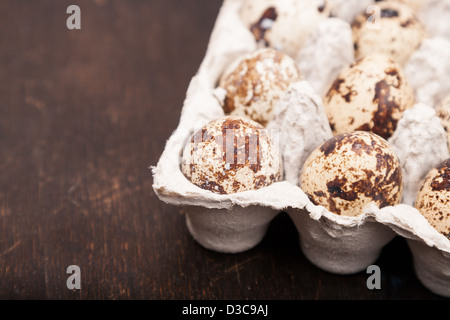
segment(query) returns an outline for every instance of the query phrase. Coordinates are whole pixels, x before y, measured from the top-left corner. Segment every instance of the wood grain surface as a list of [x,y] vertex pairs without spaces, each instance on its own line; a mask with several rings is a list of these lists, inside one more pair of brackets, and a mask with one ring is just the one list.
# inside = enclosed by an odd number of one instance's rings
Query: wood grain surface
[[[262,243],[252,250],[238,255],[223,255],[206,250],[197,244],[188,232],[180,209],[163,204],[153,193],[150,166],[156,164],[167,140],[176,128],[188,84],[203,59],[211,31],[221,5],[220,0],[95,0],[63,1],[1,0],[0,8],[0,299],[221,299],[441,299],[422,286],[414,274],[411,255],[404,240],[396,239],[386,247],[377,263],[382,271],[382,290],[367,290],[367,273],[339,276],[324,272],[309,263],[300,250],[296,230],[285,213],[275,219]],[[66,8],[74,3],[81,8],[81,30],[68,30]],[[81,270],[81,290],[68,290],[66,268],[77,264]]]

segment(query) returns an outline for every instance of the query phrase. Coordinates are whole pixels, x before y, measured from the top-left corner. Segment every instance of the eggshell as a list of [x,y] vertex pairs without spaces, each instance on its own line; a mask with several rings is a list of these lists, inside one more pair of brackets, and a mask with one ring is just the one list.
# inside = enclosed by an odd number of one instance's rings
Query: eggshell
[[223,107],[226,114],[237,116],[247,117],[265,126],[272,119],[274,107],[285,93],[291,83],[301,80],[301,74],[294,60],[287,55],[279,51],[269,48],[264,48],[239,58],[222,76],[220,82],[220,87],[226,90],[226,95],[223,103]]
[[449,151],[450,153],[450,95],[445,99],[444,99],[438,107],[437,109],[437,113],[447,134],[448,145]]
[[354,216],[361,214],[363,209],[372,202],[381,208],[400,204],[403,188],[401,165],[396,155],[389,144],[379,136],[366,132],[356,131],[336,136],[326,142],[312,153],[305,163],[300,178],[300,186],[314,204],[326,207],[329,211],[339,215]]
[[339,134],[356,130],[371,131],[386,139],[392,135],[403,112],[414,104],[414,92],[404,75],[402,68],[391,58],[382,54],[373,54],[360,60],[341,71],[324,98],[324,105],[334,134]]
[[227,194],[259,189],[269,185],[279,180],[282,174],[281,160],[277,146],[273,146],[265,129],[256,122],[238,117],[228,117],[212,121],[196,132],[186,146],[183,153],[182,172],[194,184],[201,188],[220,194]]
[[254,35],[257,42],[262,46],[268,46],[282,51],[294,58],[302,46],[308,35],[315,27],[319,22],[325,19],[329,16],[329,7],[326,0],[244,0],[240,13],[244,23]]
[[376,4],[380,11],[378,17],[375,10],[373,15],[364,12],[357,16],[352,24],[356,59],[361,58],[374,53],[382,53],[390,56],[403,66],[406,63],[414,52],[419,48],[423,40],[426,36],[426,30],[411,8],[398,2],[387,1],[383,1]]
[[430,171],[422,185],[422,186],[417,196],[415,206],[427,219],[432,226],[442,234],[450,239],[450,159],[448,159],[435,168]]

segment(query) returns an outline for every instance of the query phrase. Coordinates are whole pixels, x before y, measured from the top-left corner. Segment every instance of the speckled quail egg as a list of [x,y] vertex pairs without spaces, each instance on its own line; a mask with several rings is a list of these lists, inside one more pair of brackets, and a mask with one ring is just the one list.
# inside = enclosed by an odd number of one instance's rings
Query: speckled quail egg
[[436,230],[450,239],[450,159],[448,159],[429,172],[425,179],[417,196],[415,206]]
[[443,126],[447,133],[447,138],[449,151],[450,153],[450,95],[443,100],[439,106],[438,105],[437,113],[440,118],[442,122]]
[[374,54],[359,60],[342,71],[334,81],[324,99],[324,105],[333,133],[338,134],[354,131],[370,131],[386,139],[392,135],[404,111],[413,106],[415,101],[413,88],[409,84],[400,66],[391,58],[382,54]]
[[326,0],[244,0],[240,13],[240,15],[244,23],[250,30],[253,34],[256,40],[261,46],[270,47],[280,50],[293,57],[295,57],[311,31],[316,27],[319,22],[327,18],[330,13],[329,6]]
[[226,94],[223,106],[224,110],[227,115],[231,115],[247,117],[265,126],[273,117],[274,108],[286,92],[291,83],[301,80],[301,74],[294,60],[287,55],[279,51],[269,48],[264,48],[240,58],[225,71],[220,80],[219,86],[225,90]]
[[375,13],[372,15],[364,12],[357,16],[352,24],[353,35],[354,39],[355,55],[357,59],[364,57],[373,53],[383,53],[388,55],[404,66],[411,56],[420,46],[423,40],[426,36],[426,31],[424,26],[416,16],[414,11],[408,6],[399,2],[387,1],[377,2],[377,6],[380,8],[379,17]]
[[323,206],[336,215],[357,216],[363,213],[365,207],[371,203],[381,208],[398,204],[402,197],[403,187],[401,166],[397,157],[390,145],[379,136],[369,132],[357,131],[336,136],[327,141],[310,155],[305,163],[300,176],[300,186],[314,204]]
[[212,121],[193,134],[191,139],[184,149],[181,167],[183,174],[195,185],[203,189],[219,194],[230,194],[263,188],[279,180],[282,176],[281,158],[277,146],[273,144],[265,128],[253,121],[238,117],[225,117],[225,118]]

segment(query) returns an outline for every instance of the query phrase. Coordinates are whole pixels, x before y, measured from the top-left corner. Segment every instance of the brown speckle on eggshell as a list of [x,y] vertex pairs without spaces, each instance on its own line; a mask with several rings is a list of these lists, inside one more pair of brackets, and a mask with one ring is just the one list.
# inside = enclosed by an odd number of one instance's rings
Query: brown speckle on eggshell
[[415,206],[436,230],[450,239],[450,159],[448,159],[429,172],[425,179],[417,196]]
[[354,131],[370,131],[386,139],[392,136],[404,111],[414,105],[414,93],[405,76],[402,69],[394,60],[383,54],[374,54],[360,60],[341,71],[324,98],[324,106],[334,135]]
[[226,95],[223,107],[226,114],[231,115],[245,117],[249,118],[265,126],[272,119],[275,106],[281,99],[286,92],[291,83],[301,80],[301,74],[294,60],[282,52],[268,48],[260,49],[250,54],[240,58],[224,73],[220,80],[220,87],[226,90]]
[[238,117],[227,117],[210,122],[192,135],[191,139],[184,149],[181,167],[183,174],[194,184],[203,189],[219,194],[231,194],[251,190],[257,190],[280,180],[282,173],[281,160],[277,145],[273,144],[265,128],[253,121]]
[[380,137],[372,133],[360,131],[338,135],[327,141],[310,155],[305,163],[300,176],[300,186],[314,204],[323,206],[331,212],[339,215],[352,216],[359,216],[368,204],[373,203],[380,208],[398,204],[401,200],[403,189],[401,166],[397,157],[388,143]]

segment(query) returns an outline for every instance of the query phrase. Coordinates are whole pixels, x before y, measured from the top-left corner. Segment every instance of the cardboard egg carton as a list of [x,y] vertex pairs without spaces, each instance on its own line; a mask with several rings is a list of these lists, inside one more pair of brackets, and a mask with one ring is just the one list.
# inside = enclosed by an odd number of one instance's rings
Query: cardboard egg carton
[[[257,49],[257,43],[239,16],[241,0],[225,0],[214,27],[206,54],[197,74],[193,78],[188,89],[178,126],[168,141],[156,167],[152,167],[154,181],[153,188],[160,200],[172,205],[182,207],[186,215],[187,228],[195,240],[206,248],[222,253],[239,253],[255,247],[263,238],[272,220],[281,212],[287,212],[298,230],[301,249],[307,258],[321,269],[338,274],[349,274],[362,271],[377,260],[383,247],[398,235],[406,238],[413,254],[416,273],[423,284],[436,294],[450,297],[450,240],[435,230],[413,206],[414,200],[423,178],[433,167],[449,157],[445,132],[433,109],[435,101],[448,89],[437,86],[444,76],[440,70],[436,79],[429,78],[428,92],[421,87],[420,68],[435,68],[440,61],[423,57],[440,51],[438,41],[450,47],[450,42],[442,38],[431,38],[414,54],[408,66],[411,82],[421,94],[416,105],[405,112],[394,134],[389,140],[401,161],[404,180],[404,195],[402,204],[392,207],[378,208],[373,205],[361,209],[361,215],[354,217],[340,216],[312,203],[297,184],[303,164],[312,151],[333,136],[321,100],[323,89],[350,60],[348,52],[352,50],[348,23],[338,18],[326,19],[312,34],[299,56],[306,59],[327,44],[332,48],[318,58],[312,59],[304,81],[293,83],[275,110],[275,116],[266,129],[277,138],[283,158],[284,180],[258,190],[226,195],[219,195],[193,185],[182,173],[180,168],[182,152],[194,132],[208,122],[225,116],[221,104],[223,97],[216,87],[221,73],[237,58]],[[326,59],[332,64],[333,71],[314,74],[314,64],[323,66]],[[450,50],[447,58],[441,58],[441,68],[450,66]],[[340,40],[325,31],[340,28]],[[332,53],[346,51],[338,60]],[[318,35],[325,39],[317,41]]]

